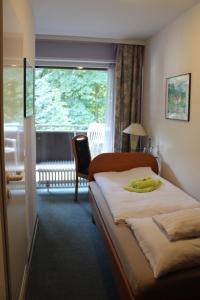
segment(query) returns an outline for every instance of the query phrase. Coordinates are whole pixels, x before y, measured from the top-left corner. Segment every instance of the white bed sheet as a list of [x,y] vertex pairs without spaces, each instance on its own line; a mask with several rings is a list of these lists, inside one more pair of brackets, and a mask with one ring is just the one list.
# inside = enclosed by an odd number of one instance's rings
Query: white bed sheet
[[[162,213],[166,213],[188,208],[200,207],[200,203],[190,196],[163,178],[155,174],[150,167],[142,167],[136,168],[127,171],[119,172],[103,172],[95,174],[94,177],[97,184],[101,190],[104,196],[114,220],[117,223],[125,222],[125,219],[133,217],[138,218],[151,217]],[[149,176],[155,179],[160,179],[162,183],[160,187],[156,190],[148,193],[135,193],[124,190],[123,186],[127,184],[132,180],[147,177]]]

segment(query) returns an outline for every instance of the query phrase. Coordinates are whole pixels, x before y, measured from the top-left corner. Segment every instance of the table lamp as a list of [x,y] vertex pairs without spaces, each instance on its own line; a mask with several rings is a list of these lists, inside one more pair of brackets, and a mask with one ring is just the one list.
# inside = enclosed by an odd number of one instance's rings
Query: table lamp
[[139,136],[145,136],[147,135],[144,129],[141,124],[137,123],[132,123],[132,124],[127,127],[127,128],[123,130],[124,133],[132,135],[130,136],[131,142],[131,151],[136,151],[137,146],[138,142]]

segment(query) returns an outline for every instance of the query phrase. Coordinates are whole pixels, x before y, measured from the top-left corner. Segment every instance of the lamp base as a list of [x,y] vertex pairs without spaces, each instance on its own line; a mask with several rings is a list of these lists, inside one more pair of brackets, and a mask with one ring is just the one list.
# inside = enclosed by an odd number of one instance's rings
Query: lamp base
[[131,152],[135,152],[137,148],[139,136],[132,135],[130,136],[131,146]]

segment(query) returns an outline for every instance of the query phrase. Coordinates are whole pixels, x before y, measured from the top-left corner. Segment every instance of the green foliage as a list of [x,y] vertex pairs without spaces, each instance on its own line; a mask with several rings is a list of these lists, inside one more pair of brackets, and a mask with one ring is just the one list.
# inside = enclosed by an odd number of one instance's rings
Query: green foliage
[[23,68],[19,67],[15,68],[11,67],[5,67],[3,71],[3,86],[4,108],[4,120],[6,123],[17,122],[20,124],[23,122],[23,112],[22,108],[24,104],[23,91]]
[[[67,69],[43,68],[38,68],[36,71],[35,109],[36,115],[36,128],[39,129],[48,129],[46,130],[55,129],[53,125],[56,125],[58,130],[70,130],[74,128],[74,126],[82,128],[91,122],[95,121],[100,123],[104,123],[106,93],[107,89],[107,70],[89,70]],[[46,125],[43,128],[41,125]]]
[[34,72],[33,68],[29,65],[27,63],[26,72],[26,116],[32,116],[33,112],[33,104],[34,98],[33,100],[34,94]]

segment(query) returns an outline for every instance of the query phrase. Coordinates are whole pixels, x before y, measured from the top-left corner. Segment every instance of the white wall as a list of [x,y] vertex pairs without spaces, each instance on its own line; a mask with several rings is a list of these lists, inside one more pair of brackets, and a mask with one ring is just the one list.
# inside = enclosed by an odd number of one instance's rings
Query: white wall
[[37,66],[44,66],[67,67],[74,67],[78,66],[89,67],[93,68],[95,63],[95,67],[108,67],[110,64],[115,62],[115,57],[116,45],[107,43],[87,42],[70,41],[54,40],[44,40],[40,39],[36,41],[36,62]]
[[[145,67],[144,90],[143,119],[144,125],[148,132],[153,138],[153,142],[154,146],[159,145],[162,158],[162,175],[195,197],[200,200],[200,137],[200,84],[200,3],[179,18],[172,24],[160,32],[149,41],[147,45],[145,57]],[[190,122],[185,122],[169,120],[165,119],[165,105],[166,77],[192,72],[191,99]]]
[[38,39],[36,42],[36,58],[47,59],[51,60],[52,59],[65,59],[75,61],[83,60],[86,61],[102,61],[109,62],[115,60],[115,50],[116,46],[113,44],[106,43],[88,42],[69,41],[55,40],[47,40]]

